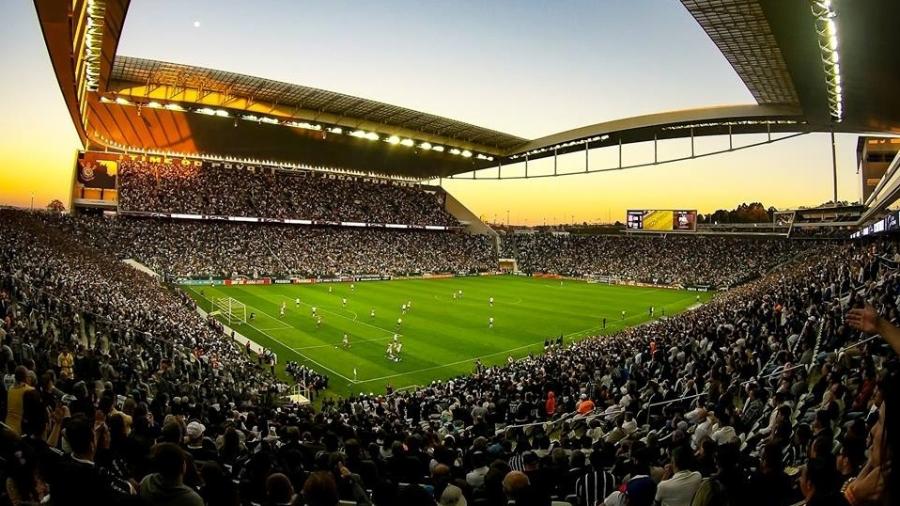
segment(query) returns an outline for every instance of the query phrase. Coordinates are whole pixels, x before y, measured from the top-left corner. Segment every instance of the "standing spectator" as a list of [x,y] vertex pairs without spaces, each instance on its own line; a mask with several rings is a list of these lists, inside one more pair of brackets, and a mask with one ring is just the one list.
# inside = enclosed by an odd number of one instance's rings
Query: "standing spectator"
[[203,506],[203,500],[196,492],[182,483],[185,476],[187,462],[183,450],[173,443],[160,443],[153,448],[153,459],[157,472],[146,476],[140,483],[140,497],[153,506]]

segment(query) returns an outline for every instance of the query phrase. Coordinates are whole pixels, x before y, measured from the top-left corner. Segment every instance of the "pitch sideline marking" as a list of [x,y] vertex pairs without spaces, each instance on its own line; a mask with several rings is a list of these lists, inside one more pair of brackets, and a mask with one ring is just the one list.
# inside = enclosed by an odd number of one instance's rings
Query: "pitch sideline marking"
[[[280,340],[276,338],[267,332],[260,329],[248,322],[247,325],[276,342],[285,348],[304,358],[310,362],[352,383],[355,383],[350,378],[312,359],[304,354],[297,352]],[[260,310],[260,313],[272,318],[272,316]],[[191,286],[191,290],[197,293],[195,289]],[[300,330],[292,326],[290,326],[296,330]],[[201,295],[204,299],[206,297]]]

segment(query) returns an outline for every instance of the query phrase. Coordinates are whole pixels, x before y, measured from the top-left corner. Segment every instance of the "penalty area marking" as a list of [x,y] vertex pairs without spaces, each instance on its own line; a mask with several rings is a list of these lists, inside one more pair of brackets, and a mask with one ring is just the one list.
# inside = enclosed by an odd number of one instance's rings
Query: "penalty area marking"
[[[256,330],[273,341],[279,344],[286,349],[293,352],[303,358],[327,371],[334,374],[339,377],[350,382],[354,382],[350,378],[319,362],[301,353],[296,351],[279,339],[276,338],[267,332],[255,326],[248,322],[247,325]],[[272,318],[272,316],[260,310],[260,313]],[[190,289],[199,295],[194,288]],[[201,295],[205,300],[206,296]],[[291,328],[295,328],[296,327],[291,326]]]

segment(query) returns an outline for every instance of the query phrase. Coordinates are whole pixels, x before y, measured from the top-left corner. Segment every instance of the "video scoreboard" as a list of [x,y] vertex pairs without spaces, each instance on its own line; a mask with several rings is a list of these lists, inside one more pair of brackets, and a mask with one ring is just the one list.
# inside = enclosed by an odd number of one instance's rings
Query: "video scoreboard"
[[697,210],[628,210],[626,225],[629,230],[666,231],[696,231]]

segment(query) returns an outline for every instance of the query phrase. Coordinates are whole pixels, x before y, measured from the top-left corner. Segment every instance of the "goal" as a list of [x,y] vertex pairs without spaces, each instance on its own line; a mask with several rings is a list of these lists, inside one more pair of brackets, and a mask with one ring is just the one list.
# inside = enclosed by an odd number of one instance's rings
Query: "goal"
[[229,325],[235,322],[239,324],[247,322],[247,312],[246,305],[236,299],[229,297],[222,297],[213,299],[213,303],[218,313],[224,315],[227,319]]
[[615,284],[616,280],[615,276],[607,275],[592,274],[585,276],[586,282],[592,284]]

